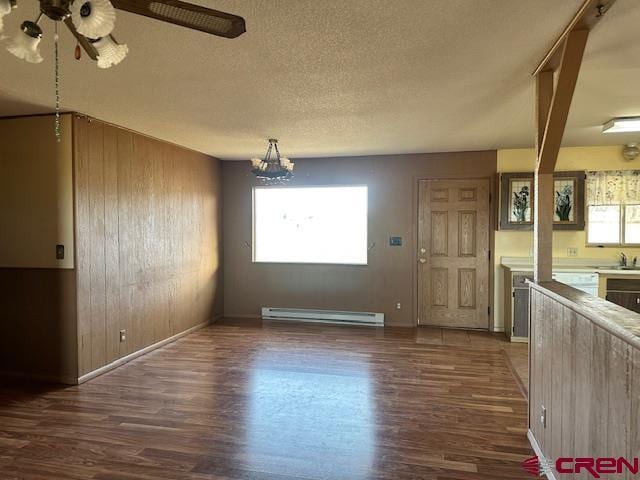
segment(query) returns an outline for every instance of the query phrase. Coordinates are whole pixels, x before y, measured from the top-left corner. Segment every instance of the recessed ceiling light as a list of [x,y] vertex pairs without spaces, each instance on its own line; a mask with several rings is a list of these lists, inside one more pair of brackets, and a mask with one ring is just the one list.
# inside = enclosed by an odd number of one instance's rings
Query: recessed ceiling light
[[615,118],[611,120],[603,125],[603,133],[623,133],[640,132],[640,117],[628,117],[624,118]]

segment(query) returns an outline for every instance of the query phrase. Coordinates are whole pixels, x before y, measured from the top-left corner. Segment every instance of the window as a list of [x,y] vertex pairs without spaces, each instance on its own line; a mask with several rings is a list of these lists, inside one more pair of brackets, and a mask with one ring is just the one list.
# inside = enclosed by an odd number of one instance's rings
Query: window
[[587,199],[587,244],[594,245],[640,245],[640,171],[629,171],[588,172],[586,183]]
[[341,186],[337,187],[254,187],[253,204],[254,262],[295,263],[354,264],[367,264],[367,210],[368,190],[366,186]]

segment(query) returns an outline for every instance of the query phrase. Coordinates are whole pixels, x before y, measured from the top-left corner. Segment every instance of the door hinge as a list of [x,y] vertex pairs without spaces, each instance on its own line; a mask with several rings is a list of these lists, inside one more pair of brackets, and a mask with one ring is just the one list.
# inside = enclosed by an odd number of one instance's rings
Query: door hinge
[[492,314],[491,313],[491,307],[488,307],[487,310],[488,315]]
[[488,250],[488,259],[491,260],[491,250]]
[[516,294],[515,296],[516,293],[514,289],[512,292],[512,297],[515,298]]

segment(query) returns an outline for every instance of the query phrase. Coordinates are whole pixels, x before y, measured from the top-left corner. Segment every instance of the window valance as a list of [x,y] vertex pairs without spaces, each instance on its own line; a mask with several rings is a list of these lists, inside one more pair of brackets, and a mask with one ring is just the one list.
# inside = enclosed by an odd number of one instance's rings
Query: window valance
[[640,170],[618,170],[614,171],[591,171],[587,172],[585,184],[587,205],[613,205],[640,204]]

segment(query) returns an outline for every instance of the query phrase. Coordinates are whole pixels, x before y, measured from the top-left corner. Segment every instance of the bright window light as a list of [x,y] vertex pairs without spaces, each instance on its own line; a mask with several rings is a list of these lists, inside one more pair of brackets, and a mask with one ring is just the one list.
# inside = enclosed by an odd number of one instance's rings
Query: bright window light
[[616,118],[611,120],[603,125],[603,133],[623,133],[640,132],[640,117],[630,117],[626,118]]
[[588,209],[587,243],[592,244],[620,244],[620,214],[621,210],[619,205],[590,205]]
[[625,244],[640,244],[640,205],[625,205],[625,217],[624,240]]
[[368,190],[366,186],[342,186],[338,187],[255,187],[253,196],[254,262],[293,263],[356,264],[367,264],[367,210]]

